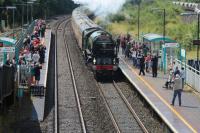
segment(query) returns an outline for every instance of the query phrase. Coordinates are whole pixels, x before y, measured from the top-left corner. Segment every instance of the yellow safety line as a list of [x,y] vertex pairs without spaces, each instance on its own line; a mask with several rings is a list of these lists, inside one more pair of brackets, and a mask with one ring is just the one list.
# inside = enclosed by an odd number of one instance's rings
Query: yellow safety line
[[195,133],[197,133],[197,130],[192,127],[178,112],[173,108],[171,106],[161,95],[160,97],[160,94],[156,91],[154,89],[149,83],[140,76],[138,74],[131,66],[122,59],[123,62],[130,68],[132,72],[134,72],[139,79],[142,80],[145,84],[157,97],[171,109],[171,111],[173,111],[181,121],[183,121],[184,124],[188,126],[188,128],[189,128]]

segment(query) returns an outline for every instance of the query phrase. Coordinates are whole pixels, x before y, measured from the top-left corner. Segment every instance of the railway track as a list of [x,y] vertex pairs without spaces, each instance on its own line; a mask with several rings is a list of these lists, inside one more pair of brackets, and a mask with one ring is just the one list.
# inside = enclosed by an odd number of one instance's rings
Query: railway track
[[103,98],[112,121],[115,128],[118,133],[123,132],[141,132],[148,133],[147,129],[145,127],[139,118],[130,104],[119,88],[115,82],[114,80],[113,83],[102,83],[98,82],[99,87],[101,94]]
[[[69,25],[71,21],[69,16],[66,18],[61,20],[56,23],[55,36],[56,50],[55,55],[55,108],[55,112],[54,121],[55,119],[54,125],[55,123],[54,131],[55,133],[64,132],[81,132],[86,133],[86,129],[82,113],[79,96],[75,79],[70,55],[68,45],[69,38],[68,38],[67,34],[71,34],[71,31],[67,29],[70,25]],[[65,65],[65,68],[61,67]]]

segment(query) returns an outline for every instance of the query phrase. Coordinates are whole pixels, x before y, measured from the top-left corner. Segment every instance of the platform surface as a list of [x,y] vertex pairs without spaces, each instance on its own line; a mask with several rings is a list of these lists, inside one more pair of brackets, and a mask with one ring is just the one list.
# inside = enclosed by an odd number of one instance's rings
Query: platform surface
[[140,70],[132,66],[132,60],[127,58],[124,58],[124,55],[119,54],[120,59],[120,63],[119,66],[122,71],[129,80],[136,88],[145,98],[165,122],[174,132],[185,133],[196,132],[200,132],[200,97],[197,95],[193,93],[185,92],[182,93],[182,106],[178,106],[178,97],[177,97],[175,102],[175,106],[170,105],[172,100],[173,94],[173,90],[167,89],[162,87],[165,83],[167,79],[167,76],[160,72],[158,72],[158,76],[157,78],[153,78],[151,73],[145,73],[145,76],[142,76],[138,75]]
[[[46,46],[45,59],[45,63],[44,63],[40,72],[41,72],[40,78],[39,85],[41,85],[45,87],[45,91],[46,89],[48,69],[49,57],[50,50],[51,36],[51,31],[52,30],[46,29],[44,41],[44,45]],[[35,120],[43,121],[44,116],[45,100],[45,94],[43,97],[37,96],[31,97],[32,103],[33,103],[32,114],[32,119]]]

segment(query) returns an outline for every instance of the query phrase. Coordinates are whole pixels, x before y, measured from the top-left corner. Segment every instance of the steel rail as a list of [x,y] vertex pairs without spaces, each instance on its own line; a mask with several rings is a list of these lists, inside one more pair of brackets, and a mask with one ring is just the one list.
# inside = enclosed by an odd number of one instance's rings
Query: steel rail
[[[73,84],[74,88],[75,95],[78,108],[80,118],[81,124],[82,129],[83,133],[86,133],[86,128],[84,120],[82,111],[81,107],[80,100],[78,92],[75,78],[72,64],[71,58],[67,41],[67,37],[64,35],[64,39],[66,51],[68,58],[69,65],[72,79]],[[65,27],[67,27],[67,25],[72,21],[68,21],[67,23],[66,21],[66,25]],[[64,33],[65,35],[65,28],[64,29]]]
[[118,124],[117,123],[117,122],[112,112],[106,99],[103,93],[102,87],[101,84],[97,83],[98,88],[99,86],[99,90],[101,97],[102,97],[106,107],[108,111],[110,117],[112,121],[113,125],[115,128],[117,132],[117,133],[121,133],[121,131]]
[[115,81],[113,79],[113,84],[119,94],[128,108],[129,110],[132,114],[136,120],[138,124],[139,124],[142,129],[144,133],[150,133],[148,131],[138,116],[135,111],[132,107],[130,103],[129,103],[127,99],[119,88]]
[[58,119],[59,115],[58,108],[58,80],[57,76],[58,78],[57,65],[58,65],[57,62],[57,38],[58,34],[57,33],[61,24],[66,20],[70,18],[66,18],[64,19],[63,19],[57,22],[55,25],[56,29],[55,27],[55,82],[54,97],[54,102],[55,106],[54,117],[54,131],[55,133],[59,133],[59,126]]

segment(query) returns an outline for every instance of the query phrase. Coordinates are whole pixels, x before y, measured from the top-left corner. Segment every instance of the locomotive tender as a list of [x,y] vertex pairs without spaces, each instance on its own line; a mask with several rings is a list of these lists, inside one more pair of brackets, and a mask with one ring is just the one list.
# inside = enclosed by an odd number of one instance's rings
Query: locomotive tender
[[83,53],[85,58],[86,64],[90,64],[94,73],[96,77],[101,75],[114,74],[114,72],[118,70],[119,58],[118,60],[117,52],[118,54],[117,49],[115,43],[116,42],[112,39],[112,35],[110,34],[92,21],[88,16],[91,15],[87,8],[83,7],[78,7],[73,11],[72,16],[72,26],[79,46]]

